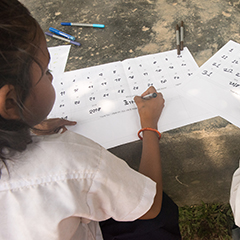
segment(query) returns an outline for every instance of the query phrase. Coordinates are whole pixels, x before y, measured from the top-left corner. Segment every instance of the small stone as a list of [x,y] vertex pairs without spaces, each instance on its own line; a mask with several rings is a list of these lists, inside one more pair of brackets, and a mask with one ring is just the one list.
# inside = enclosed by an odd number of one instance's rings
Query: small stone
[[231,17],[231,14],[223,11],[222,14],[226,17]]
[[145,26],[143,26],[142,28],[142,32],[143,30],[144,32],[149,30],[149,28]]

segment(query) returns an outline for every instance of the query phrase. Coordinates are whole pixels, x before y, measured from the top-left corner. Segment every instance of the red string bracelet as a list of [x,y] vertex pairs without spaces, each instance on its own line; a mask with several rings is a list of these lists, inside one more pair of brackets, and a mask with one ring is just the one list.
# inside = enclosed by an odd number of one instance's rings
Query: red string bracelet
[[157,130],[152,128],[143,128],[141,129],[140,129],[138,133],[138,137],[142,140],[143,139],[140,135],[141,132],[146,131],[152,131],[157,133],[158,135],[159,141],[161,137],[161,133]]

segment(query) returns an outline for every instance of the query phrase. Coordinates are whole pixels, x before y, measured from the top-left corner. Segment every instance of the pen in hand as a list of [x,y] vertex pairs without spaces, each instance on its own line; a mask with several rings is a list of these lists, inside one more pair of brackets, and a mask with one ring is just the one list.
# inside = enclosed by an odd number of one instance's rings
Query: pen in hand
[[152,94],[148,94],[142,97],[143,99],[147,100],[152,98],[156,98],[157,97],[157,93],[150,93]]

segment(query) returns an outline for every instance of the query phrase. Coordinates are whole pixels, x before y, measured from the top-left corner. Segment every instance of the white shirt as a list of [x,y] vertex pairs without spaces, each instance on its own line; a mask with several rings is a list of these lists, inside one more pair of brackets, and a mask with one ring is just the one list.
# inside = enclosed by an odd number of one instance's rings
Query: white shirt
[[101,240],[102,236],[98,223],[111,217],[118,221],[132,221],[140,217],[151,207],[156,191],[156,187],[153,181],[130,168],[126,163],[92,141],[82,136],[69,131],[64,133],[48,136],[34,136],[33,141],[23,153],[17,153],[12,157],[13,161],[7,161],[9,172],[3,168],[0,184],[0,239],[13,240],[26,240],[31,239],[38,240],[69,240],[80,240],[94,239]]
[[240,226],[240,168],[238,168],[234,173],[233,175],[231,188],[230,193],[230,203],[234,217],[235,223],[239,228]]

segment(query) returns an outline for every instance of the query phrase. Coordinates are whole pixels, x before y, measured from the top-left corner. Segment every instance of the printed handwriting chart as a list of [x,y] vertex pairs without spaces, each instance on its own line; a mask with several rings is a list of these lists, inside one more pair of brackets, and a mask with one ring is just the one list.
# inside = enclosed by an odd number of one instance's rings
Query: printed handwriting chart
[[192,80],[188,84],[183,86],[182,90],[192,101],[196,101],[201,105],[231,122],[240,128],[240,58],[240,44],[230,41],[223,47],[212,57],[204,64],[201,67],[198,72]]
[[62,79],[54,84],[56,91],[56,103],[49,117],[62,117],[70,120],[74,120],[79,123],[71,129],[79,133],[92,139],[107,148],[113,147],[119,145],[132,141],[137,140],[137,132],[140,128],[140,124],[136,105],[133,99],[135,95],[141,95],[150,86],[154,86],[158,91],[162,92],[166,101],[166,106],[161,118],[160,131],[164,131],[191,123],[199,119],[191,118],[192,110],[196,109],[195,105],[188,104],[182,96],[178,94],[178,87],[185,81],[192,77],[198,68],[196,63],[187,48],[178,56],[176,50],[124,60],[123,62],[115,62],[111,63],[64,73]]
[[117,62],[108,64],[64,73],[62,81],[55,87],[57,90],[57,95],[56,102],[53,113],[54,117],[59,116],[68,119],[77,119],[79,123],[91,121],[99,118],[108,116],[110,114],[115,114],[120,111],[124,111],[129,108],[124,101],[131,94],[128,86],[125,77],[121,62]]
[[190,77],[198,68],[189,51],[185,47],[185,51],[181,55],[177,55],[175,50],[167,52],[149,55],[123,61],[124,68],[130,89],[133,95],[141,95],[148,87],[153,86],[159,91],[163,93],[165,98],[172,97],[176,97],[175,94],[171,94],[171,91],[176,89],[176,87],[180,85]]
[[189,81],[194,74],[199,68],[186,47],[180,56],[176,54],[176,50],[150,55],[144,56],[134,59],[130,59],[123,61],[124,69],[133,95],[139,95],[143,92],[150,86],[154,86],[157,90],[163,94],[165,100],[165,104],[158,127],[160,131],[165,131],[198,121],[213,117],[213,114],[201,107],[196,106],[196,104],[191,102],[179,94],[179,88],[185,81]]

